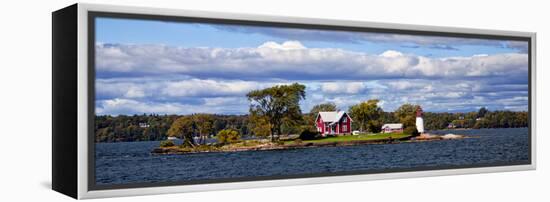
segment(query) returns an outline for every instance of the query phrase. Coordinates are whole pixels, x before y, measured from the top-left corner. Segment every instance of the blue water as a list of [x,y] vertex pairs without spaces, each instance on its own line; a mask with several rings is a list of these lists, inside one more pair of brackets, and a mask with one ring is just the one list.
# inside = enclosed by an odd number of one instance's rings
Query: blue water
[[479,136],[479,138],[425,142],[335,147],[309,148],[303,149],[276,151],[255,151],[224,153],[208,153],[185,155],[153,155],[149,152],[160,144],[156,141],[146,142],[96,143],[96,181],[97,185],[182,181],[222,179],[244,177],[279,176],[301,174],[315,174],[348,171],[370,171],[395,168],[406,169],[422,167],[427,168],[435,166],[465,166],[525,162],[529,159],[529,137],[527,128],[516,128],[514,129],[483,129],[443,131],[431,131],[431,133],[442,134],[448,133]]

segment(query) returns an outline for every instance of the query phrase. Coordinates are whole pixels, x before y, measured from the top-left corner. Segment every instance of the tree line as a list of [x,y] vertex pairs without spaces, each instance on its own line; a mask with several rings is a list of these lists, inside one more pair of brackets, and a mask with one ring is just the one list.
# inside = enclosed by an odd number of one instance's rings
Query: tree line
[[[167,139],[170,130],[176,121],[176,120],[181,119],[177,125],[185,125],[185,120],[190,119],[194,121],[199,121],[204,118],[211,124],[210,127],[206,126],[202,126],[202,130],[208,129],[202,133],[204,138],[207,134],[211,136],[226,128],[231,128],[236,130],[242,134],[249,134],[247,125],[248,120],[247,115],[229,115],[207,114],[181,115],[140,114],[142,115],[120,115],[116,116],[106,115],[95,116],[95,142],[118,142],[141,141],[158,141]],[[196,127],[193,122],[190,124],[186,124]],[[173,130],[171,133],[178,132]]]

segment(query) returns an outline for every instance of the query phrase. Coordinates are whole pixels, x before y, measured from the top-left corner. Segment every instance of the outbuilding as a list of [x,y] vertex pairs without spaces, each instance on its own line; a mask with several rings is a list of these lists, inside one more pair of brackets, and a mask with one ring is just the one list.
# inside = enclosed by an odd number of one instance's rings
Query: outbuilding
[[387,124],[384,124],[381,128],[382,133],[388,133],[403,132],[403,124],[399,123],[391,123]]

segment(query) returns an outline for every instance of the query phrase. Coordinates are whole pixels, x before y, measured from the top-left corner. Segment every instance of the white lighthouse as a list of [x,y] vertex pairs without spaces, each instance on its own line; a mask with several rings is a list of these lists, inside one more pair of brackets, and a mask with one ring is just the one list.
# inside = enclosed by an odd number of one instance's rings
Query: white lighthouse
[[416,125],[417,131],[421,134],[425,133],[424,132],[424,124],[422,116],[423,112],[421,107],[419,105],[416,111]]

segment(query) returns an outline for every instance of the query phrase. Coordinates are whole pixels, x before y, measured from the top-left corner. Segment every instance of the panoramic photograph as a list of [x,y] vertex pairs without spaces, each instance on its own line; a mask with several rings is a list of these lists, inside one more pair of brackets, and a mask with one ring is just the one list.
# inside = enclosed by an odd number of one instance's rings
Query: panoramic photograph
[[529,99],[529,44],[525,41],[501,40],[494,38],[452,37],[448,36],[282,27],[266,25],[249,25],[96,17],[95,22],[95,91],[94,148],[95,184],[108,186],[139,184],[213,182],[341,175],[526,164],[530,163]]

